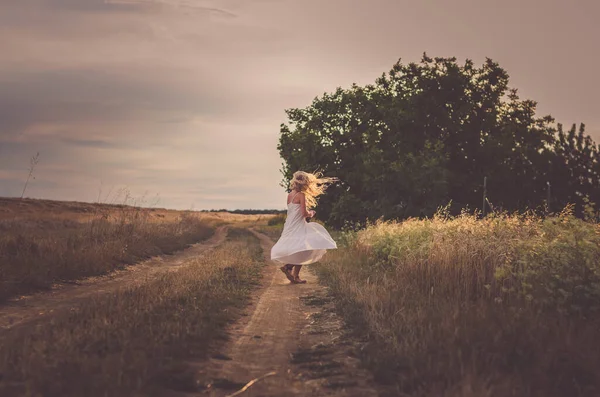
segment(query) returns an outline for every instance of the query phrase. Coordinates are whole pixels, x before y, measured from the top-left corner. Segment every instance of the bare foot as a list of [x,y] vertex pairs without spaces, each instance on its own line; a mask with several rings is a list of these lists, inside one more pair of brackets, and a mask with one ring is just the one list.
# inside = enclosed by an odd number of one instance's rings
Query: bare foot
[[304,280],[303,280],[298,277],[296,278],[295,278],[293,282],[297,284],[304,284],[308,281]]
[[280,267],[280,269],[285,275],[287,279],[291,282],[295,282],[295,280],[293,276],[292,276],[290,271],[288,267],[284,265],[285,266]]

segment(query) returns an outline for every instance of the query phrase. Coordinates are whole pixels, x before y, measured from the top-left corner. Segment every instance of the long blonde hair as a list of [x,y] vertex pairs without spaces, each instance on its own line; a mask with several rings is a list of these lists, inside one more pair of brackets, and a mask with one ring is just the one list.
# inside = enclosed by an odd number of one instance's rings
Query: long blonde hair
[[298,171],[294,173],[289,186],[291,190],[295,190],[305,194],[306,204],[307,209],[314,208],[317,204],[317,197],[323,194],[330,185],[339,180],[334,177],[323,177],[320,172],[313,173],[309,173],[302,171]]

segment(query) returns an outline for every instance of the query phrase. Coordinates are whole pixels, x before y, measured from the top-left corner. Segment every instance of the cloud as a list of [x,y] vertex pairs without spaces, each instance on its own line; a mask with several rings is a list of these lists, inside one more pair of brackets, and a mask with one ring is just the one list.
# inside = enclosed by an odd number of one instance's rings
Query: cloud
[[[77,128],[84,124],[104,125],[104,129],[109,130],[111,125],[137,120],[149,123],[175,119],[181,122],[197,117],[225,114],[233,106],[221,87],[207,79],[203,82],[196,80],[192,86],[185,79],[179,80],[176,73],[170,75],[164,74],[158,79],[148,75],[121,75],[89,70],[61,70],[32,73],[13,73],[0,79],[0,140],[3,136],[27,133],[30,127],[45,124],[51,129],[61,126],[65,128],[70,125]],[[132,131],[132,134],[143,133]]]
[[[578,121],[587,122],[589,132],[599,137],[598,98],[594,82],[599,53],[585,50],[593,47],[598,28],[591,18],[595,11],[557,3],[510,1],[492,12],[489,5],[460,0],[450,6],[387,0],[358,1],[336,0],[143,0],[131,1],[73,0],[23,0],[0,2],[0,195],[19,195],[31,155],[40,152],[40,163],[28,192],[35,197],[95,200],[101,182],[107,189],[126,187],[137,195],[160,193],[165,206],[188,208],[194,200],[197,208],[283,207],[285,203],[279,183],[281,161],[276,150],[279,126],[285,119],[285,108],[306,106],[316,96],[341,86],[370,83],[399,59],[418,60],[424,50],[433,55],[480,59],[490,55],[508,70],[523,96],[538,100],[542,113],[550,113],[566,124]],[[482,20],[480,14],[494,16]]]
[[165,8],[173,8],[187,11],[191,10],[201,12],[217,14],[224,17],[236,17],[235,13],[219,7],[202,5],[204,3],[192,0],[183,1],[185,0],[19,0],[18,6],[14,4],[6,4],[5,8],[14,10],[28,8],[34,8],[41,10],[59,12],[75,12],[96,14],[101,13],[128,12],[155,12],[164,11]]
[[179,8],[186,10],[190,10],[213,13],[223,17],[234,18],[238,16],[234,13],[221,8],[201,5],[199,2],[191,0],[186,1],[176,0],[104,0],[108,4],[115,5],[152,6],[163,5],[163,6]]
[[19,0],[18,4],[10,2],[2,6],[8,9],[15,10],[30,9],[34,8],[39,10],[48,11],[53,10],[57,12],[68,10],[68,11],[97,12],[116,11],[133,10],[137,10],[142,6],[149,6],[152,2],[146,2],[142,1],[138,2],[134,1],[129,2],[125,1],[95,0]]
[[64,138],[60,141],[68,145],[72,145],[80,147],[89,148],[115,148],[116,146],[115,144],[106,140],[94,139],[86,139],[68,138]]

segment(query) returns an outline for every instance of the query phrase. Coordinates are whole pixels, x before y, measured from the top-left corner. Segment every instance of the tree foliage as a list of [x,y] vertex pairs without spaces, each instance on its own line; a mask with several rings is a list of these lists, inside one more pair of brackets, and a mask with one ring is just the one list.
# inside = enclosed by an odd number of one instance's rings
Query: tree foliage
[[599,176],[598,146],[585,133],[583,125],[566,133],[550,116],[536,117],[536,102],[519,98],[517,90],[509,87],[509,74],[490,58],[478,67],[469,59],[460,65],[455,58],[430,58],[425,54],[419,63],[396,63],[389,73],[383,75],[372,84],[363,87],[356,85],[317,97],[308,108],[286,110],[289,122],[282,124],[278,149],[284,162],[282,171],[286,180],[298,169],[309,171],[320,170],[327,175],[340,177],[341,183],[330,189],[320,202],[320,213],[325,213],[328,222],[336,226],[381,218],[392,219],[431,215],[438,207],[451,202],[454,213],[464,208],[481,208],[483,178],[488,178],[488,197],[494,206],[512,211],[544,206],[550,182],[553,207],[558,207],[570,202],[580,204],[586,195],[597,201]]

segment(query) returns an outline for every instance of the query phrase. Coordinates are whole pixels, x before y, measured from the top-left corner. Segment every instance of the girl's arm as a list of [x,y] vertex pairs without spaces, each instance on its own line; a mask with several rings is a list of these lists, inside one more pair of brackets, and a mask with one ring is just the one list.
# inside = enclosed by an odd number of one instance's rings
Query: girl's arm
[[315,216],[314,215],[314,211],[307,211],[306,206],[306,201],[304,193],[301,193],[300,196],[300,202],[303,215],[304,218],[311,217]]

